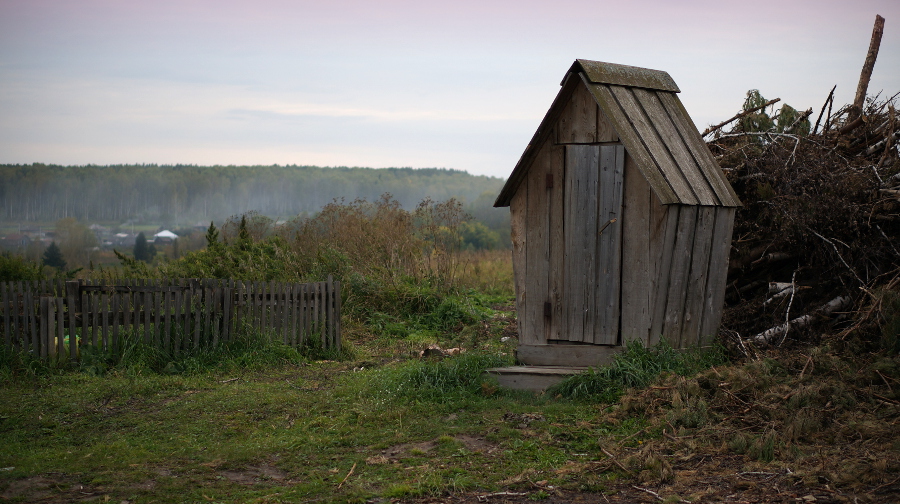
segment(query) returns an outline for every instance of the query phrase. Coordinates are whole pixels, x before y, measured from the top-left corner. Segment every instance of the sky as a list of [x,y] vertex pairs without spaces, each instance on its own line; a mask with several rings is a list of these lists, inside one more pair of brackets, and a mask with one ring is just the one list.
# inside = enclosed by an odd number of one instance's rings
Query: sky
[[816,117],[830,89],[836,84],[836,105],[852,102],[877,13],[886,18],[885,32],[868,92],[892,95],[900,91],[900,0],[737,1],[673,0],[440,1],[170,0],[0,0],[0,163],[253,165],[260,164],[385,167],[440,167],[499,177],[508,176],[558,91],[560,81],[575,59],[584,58],[668,71],[681,89],[680,97],[700,130],[737,114],[748,89],[759,89],[765,98],[778,98],[798,109],[814,108]]

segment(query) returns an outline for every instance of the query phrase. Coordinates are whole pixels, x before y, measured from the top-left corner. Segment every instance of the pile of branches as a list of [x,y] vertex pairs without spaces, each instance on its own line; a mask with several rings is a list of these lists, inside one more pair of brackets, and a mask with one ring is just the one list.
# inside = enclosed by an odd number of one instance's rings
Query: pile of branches
[[[900,139],[900,119],[896,111],[897,94],[889,98],[871,97],[862,106],[851,104],[833,111],[833,89],[812,126],[812,109],[802,113],[786,105],[773,111],[776,100],[767,101],[755,91],[749,92],[744,112],[704,133],[712,134],[708,144],[745,206],[737,211],[729,272],[724,327],[743,343],[782,345],[785,341],[807,339],[826,333],[841,335],[858,334],[882,345],[897,345],[897,335],[890,341],[891,323],[900,328],[900,301],[900,270],[900,158],[897,146]],[[896,305],[897,314],[886,309],[886,304]],[[730,131],[721,127],[732,123]]]

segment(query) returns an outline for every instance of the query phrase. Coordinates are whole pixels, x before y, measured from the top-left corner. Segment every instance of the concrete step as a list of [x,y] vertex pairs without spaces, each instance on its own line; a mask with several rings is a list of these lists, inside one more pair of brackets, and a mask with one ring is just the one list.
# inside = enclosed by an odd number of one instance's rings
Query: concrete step
[[570,376],[586,371],[588,367],[548,366],[508,366],[510,367],[492,368],[485,370],[487,374],[496,377],[501,387],[518,390],[543,391]]

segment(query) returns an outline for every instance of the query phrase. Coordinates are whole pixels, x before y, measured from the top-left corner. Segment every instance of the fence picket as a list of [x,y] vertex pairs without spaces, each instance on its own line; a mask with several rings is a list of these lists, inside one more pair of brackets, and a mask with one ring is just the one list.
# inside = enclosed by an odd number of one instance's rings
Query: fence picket
[[208,339],[215,348],[219,343],[219,332],[218,327],[219,323],[219,319],[215,314],[220,304],[220,298],[221,290],[216,286],[211,286],[208,290],[210,297],[206,304],[207,306],[207,318],[212,320],[212,325],[208,325],[207,330],[209,334]]
[[102,343],[102,348],[106,349],[110,348],[109,337],[109,296],[105,291],[99,297],[101,313],[102,333],[101,331]]
[[37,331],[37,315],[35,312],[35,303],[33,294],[34,290],[28,289],[25,291],[26,297],[26,303],[27,317],[25,326],[30,336],[31,345],[35,355],[39,355],[40,348]]
[[7,348],[12,345],[12,339],[10,323],[10,317],[11,307],[9,301],[9,297],[8,293],[9,289],[7,284],[5,283],[0,284],[0,296],[2,296],[2,301],[4,337],[4,344]]
[[326,334],[328,343],[325,347],[333,347],[334,339],[333,308],[334,308],[333,301],[333,279],[332,275],[329,275],[326,284]]
[[341,321],[342,306],[341,289],[341,281],[335,281],[335,311],[334,315],[335,333],[335,349],[340,350],[342,346]]
[[109,348],[118,349],[120,345],[120,322],[121,318],[120,307],[120,301],[122,297],[118,291],[112,294],[112,306],[111,310],[113,315],[112,326],[112,339]]
[[[64,327],[65,323],[64,302],[64,298],[60,297],[51,298],[51,303],[55,305],[54,309],[56,317],[56,335],[60,358],[65,357],[65,331]],[[77,345],[74,337],[70,337],[69,340],[70,358],[74,360],[77,358]]]
[[171,320],[170,292],[167,290],[162,292],[163,297],[162,301],[164,317],[164,336],[163,347],[165,352],[171,352]]
[[225,281],[220,287],[220,304],[218,305],[220,309],[219,316],[220,320],[219,324],[220,338],[223,343],[230,341],[230,326],[232,309],[231,305],[232,301],[228,298],[233,289],[230,287],[229,282]]
[[[163,335],[160,329],[161,327],[162,317],[160,301],[162,292],[155,290],[150,291],[153,306],[154,316],[154,324],[153,329],[154,345],[163,346]],[[151,284],[154,289],[161,289],[161,280],[156,280],[151,282]]]

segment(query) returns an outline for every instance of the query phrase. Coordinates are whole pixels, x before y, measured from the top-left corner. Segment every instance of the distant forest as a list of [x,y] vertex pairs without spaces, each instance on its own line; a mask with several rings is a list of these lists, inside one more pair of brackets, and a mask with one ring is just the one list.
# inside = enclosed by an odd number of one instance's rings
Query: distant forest
[[0,222],[50,222],[65,218],[74,218],[86,222],[139,222],[178,223],[207,221],[253,211],[275,218],[314,213],[335,198],[343,198],[348,202],[358,198],[373,201],[388,192],[406,208],[412,208],[426,197],[439,201],[456,197],[480,220],[493,227],[508,219],[508,212],[488,209],[505,181],[499,178],[473,175],[459,170],[395,168],[386,169],[302,166],[227,166],[155,165],[69,166],[33,164],[29,165],[0,165]]

